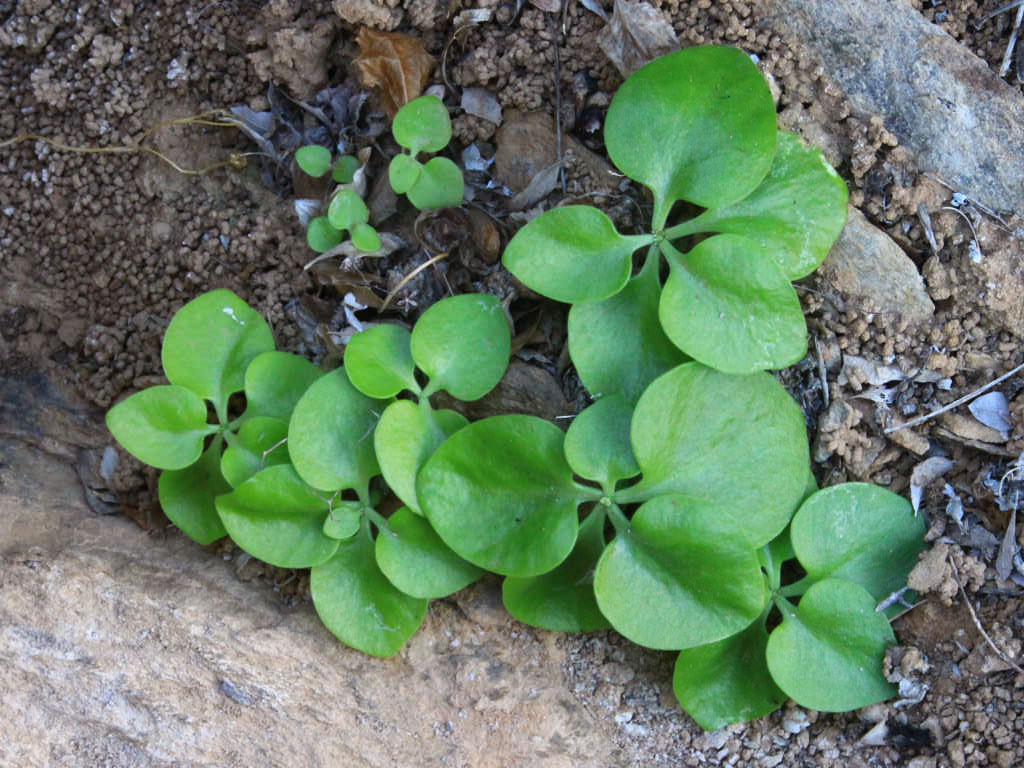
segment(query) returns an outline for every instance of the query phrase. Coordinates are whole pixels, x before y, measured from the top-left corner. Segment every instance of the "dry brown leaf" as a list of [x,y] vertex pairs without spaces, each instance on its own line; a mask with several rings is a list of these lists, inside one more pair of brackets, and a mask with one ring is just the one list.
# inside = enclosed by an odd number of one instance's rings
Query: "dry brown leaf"
[[360,54],[354,61],[364,86],[378,88],[382,105],[392,118],[400,107],[421,95],[429,80],[434,64],[433,58],[428,54],[419,38],[400,33],[384,32],[362,27],[357,36],[357,42],[360,48]]
[[598,35],[598,44],[620,72],[624,78],[656,58],[679,49],[679,43],[670,21],[664,13],[644,2],[631,2],[627,0],[615,0],[612,20]]
[[530,4],[544,12],[553,13],[561,13],[561,0],[530,0]]

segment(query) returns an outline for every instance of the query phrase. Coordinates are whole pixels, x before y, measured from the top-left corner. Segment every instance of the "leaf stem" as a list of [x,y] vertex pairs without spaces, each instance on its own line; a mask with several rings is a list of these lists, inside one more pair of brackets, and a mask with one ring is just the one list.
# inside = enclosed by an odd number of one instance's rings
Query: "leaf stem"
[[386,519],[371,506],[364,504],[361,511],[364,519],[368,520],[381,532],[392,533]]
[[629,534],[631,529],[631,524],[617,504],[613,502],[607,505],[601,503],[600,507],[605,509],[607,516],[611,521],[616,531],[616,536],[625,536]]
[[705,217],[703,213],[694,218],[680,223],[664,231],[664,239],[673,240],[685,236],[705,231],[701,221]]
[[801,595],[818,580],[812,579],[809,575],[793,583],[777,589],[777,594],[781,597],[793,597]]

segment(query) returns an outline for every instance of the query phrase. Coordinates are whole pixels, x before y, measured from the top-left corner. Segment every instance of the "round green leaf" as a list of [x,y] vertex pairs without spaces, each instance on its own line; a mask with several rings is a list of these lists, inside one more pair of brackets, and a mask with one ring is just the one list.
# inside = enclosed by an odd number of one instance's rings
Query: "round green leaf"
[[162,469],[182,469],[196,462],[202,453],[204,438],[219,428],[207,424],[207,406],[197,394],[183,387],[162,385],[148,388],[134,394],[112,407],[106,415],[107,427],[118,442],[130,453],[144,463]]
[[295,153],[295,161],[302,171],[311,177],[318,178],[326,174],[331,170],[332,160],[331,150],[319,145],[307,145],[298,148]]
[[359,168],[359,162],[357,158],[351,155],[343,155],[336,160],[332,168],[332,177],[333,181],[339,184],[348,184],[352,183],[356,172]]
[[776,144],[776,113],[769,89],[748,55],[733,47],[703,46],[678,51],[651,62],[628,78],[613,98],[604,123],[604,135],[610,158],[623,173],[651,188],[655,202],[655,230],[660,229],[673,201],[686,200],[709,209],[745,198],[768,173]]
[[522,282],[534,291],[558,301],[571,302],[597,301],[614,295],[623,289],[629,279],[632,266],[632,254],[637,249],[654,241],[653,235],[620,235],[604,212],[590,206],[573,205],[555,208],[533,219],[518,231],[507,246],[503,259],[504,266]]
[[296,404],[311,384],[323,375],[323,371],[307,359],[290,353],[271,350],[254,358],[245,372],[244,387],[247,402],[244,417],[248,419],[254,416],[265,416],[288,422]]
[[657,377],[688,359],[665,335],[658,317],[658,303],[661,291],[657,270],[658,258],[652,258],[640,273],[631,279],[620,292],[604,300],[575,304],[570,309],[568,320],[569,350],[578,374],[589,392],[597,399],[618,393],[634,405],[649,384]]
[[757,251],[772,259],[790,280],[796,280],[810,273],[821,264],[843,227],[846,219],[848,192],[845,184],[816,148],[805,147],[795,135],[779,131],[776,152],[769,174],[749,196],[735,203],[707,210],[680,228],[679,234],[698,232],[731,233],[747,237],[757,244]]
[[171,319],[163,341],[162,362],[166,376],[171,383],[188,388],[201,397],[210,400],[222,422],[226,418],[227,402],[230,395],[243,389],[246,368],[257,355],[274,349],[274,340],[269,327],[261,315],[228,290],[221,289],[205,293],[186,304]]
[[425,598],[441,598],[450,595],[477,580],[483,572],[458,556],[447,547],[425,519],[403,507],[388,518],[389,531],[379,531],[375,544],[376,560],[382,572],[395,587],[412,597]]
[[408,400],[398,400],[386,408],[374,432],[374,444],[381,472],[387,484],[399,499],[417,514],[422,514],[416,490],[416,478],[421,468],[446,438],[469,423],[461,414],[448,410],[433,412]]
[[786,391],[766,372],[742,377],[724,374],[695,363],[686,363],[659,377],[643,394],[635,409],[631,430],[634,454],[644,474],[640,483],[615,494],[619,504],[645,500],[661,494],[678,494],[716,506],[722,520],[727,520],[735,538],[757,548],[772,540],[786,526],[803,495],[810,460],[802,412]]
[[222,474],[232,488],[236,488],[246,480],[266,467],[290,462],[287,445],[281,443],[287,436],[288,425],[286,421],[269,417],[257,416],[246,421],[241,427],[236,435],[229,435],[229,444],[222,457],[220,466]]
[[325,563],[311,568],[310,588],[315,608],[325,626],[343,643],[372,656],[385,657],[393,655],[418,628],[425,617],[428,601],[406,595],[391,584],[376,565],[373,542],[367,532],[362,532],[340,544],[336,555]]
[[769,674],[765,656],[768,637],[763,621],[756,621],[742,632],[716,642],[683,650],[676,661],[673,683],[674,692],[682,707],[705,730],[712,731],[731,724],[752,720],[776,711],[788,698],[778,687]]
[[636,476],[640,473],[630,442],[630,428],[632,409],[627,401],[620,395],[612,395],[596,401],[575,417],[565,436],[564,449],[567,462],[578,475],[601,484],[603,488],[613,488],[616,482]]
[[392,126],[392,133],[398,144],[407,149],[415,156],[419,151],[438,152],[449,143],[452,133],[451,124],[447,109],[441,100],[431,95],[425,95],[408,102],[396,113]]
[[369,210],[363,200],[353,189],[343,188],[338,190],[331,200],[328,208],[327,217],[331,226],[339,230],[351,229],[355,224],[365,224],[369,219]]
[[384,405],[382,401],[370,399],[359,392],[350,382],[344,369],[340,368],[315,381],[296,405],[289,425],[288,449],[298,475],[311,486],[322,491],[332,492],[341,489],[364,489],[371,478],[380,473],[374,452],[372,433]]
[[414,157],[404,154],[397,154],[392,159],[389,165],[389,182],[395,194],[406,194],[418,179],[422,171],[422,166]]
[[202,545],[207,545],[227,534],[218,514],[215,503],[216,497],[232,490],[219,471],[222,443],[219,437],[214,440],[197,462],[181,470],[169,470],[161,473],[158,483],[158,496],[161,507],[169,520],[193,540]]
[[411,355],[416,364],[429,378],[428,392],[444,390],[460,400],[471,401],[482,397],[498,383],[507,368],[511,342],[508,324],[499,299],[491,294],[465,294],[441,300],[433,305],[420,317],[411,334]]
[[350,230],[351,241],[354,246],[361,251],[368,253],[373,253],[380,250],[382,246],[380,238],[377,232],[371,225],[364,223],[353,224]]
[[409,200],[419,210],[431,210],[462,205],[464,194],[464,183],[461,171],[453,161],[444,157],[436,157],[431,159],[421,167],[419,174],[406,193]]
[[393,397],[403,390],[420,391],[414,376],[415,365],[410,350],[410,332],[395,324],[380,324],[353,335],[345,349],[344,364],[350,381],[357,390],[370,397],[383,399]]
[[709,366],[728,373],[750,373],[767,369],[782,369],[800,360],[807,350],[807,330],[798,297],[788,279],[774,262],[764,258],[753,241],[739,235],[717,235],[703,241],[684,256],[666,243],[661,246],[669,260],[671,271],[661,296],[659,317],[667,336],[688,355]]
[[329,505],[303,482],[289,463],[266,468],[244,482],[230,493],[217,497],[216,506],[227,532],[238,546],[255,557],[277,567],[288,568],[310,567],[326,561],[337,550],[337,541],[324,535],[323,528]]
[[322,530],[324,535],[332,539],[343,540],[348,539],[355,535],[359,530],[363,514],[363,504],[358,501],[334,501],[330,506],[328,514],[324,521]]
[[580,526],[577,541],[568,558],[552,571],[535,577],[518,578],[509,576],[504,580],[502,591],[504,604],[511,615],[524,623],[552,631],[571,632],[587,632],[611,626],[598,607],[593,588],[594,569],[605,546],[604,534],[605,515],[595,509]]
[[327,252],[342,242],[344,236],[342,232],[332,226],[326,216],[319,216],[311,219],[307,227],[307,243],[311,249],[318,253]]
[[803,503],[793,518],[790,534],[795,554],[810,578],[819,581],[831,576],[851,580],[865,588],[879,601],[905,585],[907,575],[917,562],[919,553],[924,549],[922,541],[925,531],[924,519],[914,515],[910,502],[880,487],[865,483],[846,483],[818,491]]
[[503,575],[532,576],[552,570],[571,553],[576,537],[579,496],[563,453],[563,433],[555,426],[538,418],[524,415],[501,415],[472,423],[447,439],[427,462],[418,476],[417,491],[423,511],[445,543],[463,558],[480,567]]
[[843,579],[828,579],[814,585],[804,594],[795,610],[782,600],[775,601],[783,614],[783,622],[770,634],[766,654],[768,667],[774,680],[785,693],[800,705],[814,710],[838,712],[856,709],[888,698],[896,694],[896,688],[883,678],[882,665],[886,647],[896,642],[885,615],[875,612],[875,598],[861,586]]
[[756,551],[733,533],[730,520],[724,519],[716,506],[675,496],[660,496],[642,505],[632,518],[628,534],[616,536],[599,560],[594,577],[594,590],[600,610],[618,632],[639,645],[656,649],[677,650],[720,640],[744,629],[765,609],[767,592]]

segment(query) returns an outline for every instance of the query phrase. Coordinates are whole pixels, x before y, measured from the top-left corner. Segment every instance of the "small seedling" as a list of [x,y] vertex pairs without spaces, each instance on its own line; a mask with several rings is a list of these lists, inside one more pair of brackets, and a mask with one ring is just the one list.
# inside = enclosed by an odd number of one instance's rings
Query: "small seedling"
[[450,142],[452,130],[447,110],[442,102],[434,96],[426,95],[409,102],[397,112],[391,129],[397,143],[408,151],[395,156],[389,165],[389,182],[397,194],[405,194],[411,203],[420,210],[441,208],[462,205],[464,184],[460,168],[446,157],[434,157],[422,164],[417,157],[422,152],[435,153],[441,151]]
[[295,154],[296,163],[307,175],[319,179],[330,173],[333,181],[338,184],[331,193],[326,215],[312,218],[307,227],[307,242],[312,249],[320,254],[326,252],[344,242],[346,231],[353,245],[360,251],[371,253],[381,249],[381,239],[369,222],[370,211],[356,190],[355,178],[360,169],[358,159],[350,155],[342,155],[335,162],[327,148],[317,145],[308,145],[299,148]]
[[[777,130],[775,109],[767,85],[747,55],[735,48],[707,46],[681,50],[650,63],[632,75],[612,98],[603,130],[611,161],[627,176],[647,186],[654,200],[651,228],[643,234],[620,234],[606,215],[594,207],[575,205],[547,211],[516,233],[503,256],[506,267],[530,288],[549,297],[573,304],[569,320],[570,349],[583,383],[595,394],[623,393],[632,403],[656,376],[689,357],[726,372],[743,373],[788,366],[801,358],[806,350],[806,329],[799,302],[790,282],[815,270],[842,228],[846,212],[846,187],[817,151],[803,146],[795,136]],[[633,252],[645,247],[642,269],[631,278]],[[677,221],[680,201],[700,212],[688,220]],[[661,259],[668,263],[668,278],[661,285]],[[691,243],[690,235],[712,235]]]

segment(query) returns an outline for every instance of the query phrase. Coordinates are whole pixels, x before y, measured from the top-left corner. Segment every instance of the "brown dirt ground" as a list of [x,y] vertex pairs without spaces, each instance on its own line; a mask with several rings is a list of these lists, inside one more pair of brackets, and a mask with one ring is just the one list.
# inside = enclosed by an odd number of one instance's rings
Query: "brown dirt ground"
[[[176,309],[203,290],[227,286],[268,316],[281,346],[320,357],[332,353],[332,334],[345,330],[337,293],[301,270],[310,257],[289,201],[265,190],[256,160],[245,169],[185,177],[149,155],[63,152],[31,140],[0,150],[0,376],[29,385],[38,373],[69,383],[99,409],[158,379],[161,332]],[[121,146],[162,120],[239,104],[266,106],[268,70],[281,82],[340,81],[354,52],[354,28],[300,0],[198,4],[172,1],[139,8],[127,1],[66,5],[48,0],[0,0],[0,140],[30,131],[75,146]],[[679,711],[671,695],[671,657],[630,646],[612,633],[562,638],[575,661],[565,671],[568,687],[602,720],[640,765],[697,764],[727,747],[748,765],[1020,765],[1024,676],[1009,670],[981,640],[960,594],[945,603],[935,596],[897,622],[905,676],[930,687],[922,702],[840,715],[820,715],[789,707],[756,723],[705,736]],[[908,371],[921,365],[953,378],[950,392],[904,381],[897,404],[922,414],[1018,365],[1019,340],[972,302],[972,291],[958,289],[958,264],[967,257],[967,233],[954,216],[935,223],[942,248],[932,257],[915,209],[927,185],[880,121],[855,117],[827,76],[794,53],[800,46],[759,27],[753,1],[670,0],[662,3],[683,45],[730,42],[756,54],[777,85],[780,107],[812,140],[820,136],[851,191],[851,202],[901,244],[927,275],[943,274],[946,285],[930,328],[907,328],[890,314],[868,312],[826,294],[812,278],[803,292],[811,332],[829,365],[843,353],[892,362]],[[905,494],[921,448],[942,450],[956,461],[948,481],[985,528],[1000,538],[1009,521],[984,479],[1000,477],[1024,445],[1023,399],[1017,398],[1010,441],[989,445],[927,427],[897,444],[882,437],[876,405],[862,398],[815,468],[822,483],[865,478]],[[478,86],[494,92],[503,108],[552,112],[555,20],[528,4],[515,16],[513,3],[485,0],[477,6],[495,8],[495,21],[467,30],[448,50],[447,73],[455,88]],[[509,299],[527,350],[536,387],[559,383],[566,408],[581,403],[565,358],[563,310],[517,295],[515,287],[470,237],[459,261],[414,282],[400,306],[409,320],[447,290],[489,289]],[[622,79],[592,41],[602,22],[580,4],[570,3],[559,51],[565,126],[579,139],[589,139],[578,119],[588,106],[604,104]],[[955,548],[981,622],[998,642],[1019,649],[1024,613],[1019,589]],[[922,1],[919,10],[997,68],[1005,47],[1011,13],[976,30],[980,12],[973,0]],[[200,168],[252,147],[233,130],[191,127],[161,130],[153,145],[185,167]],[[370,2],[347,5],[378,10],[389,25],[419,35],[430,52],[440,57],[452,29],[444,7],[425,0],[391,8]],[[124,457],[111,484],[141,521],[158,524],[144,469]],[[782,377],[805,408],[812,436],[825,403],[813,355]],[[424,257],[411,248],[382,263],[361,265],[366,284],[381,296]],[[494,125],[456,112],[456,141],[493,149]],[[582,195],[595,190],[586,163],[578,157],[568,163],[568,189]],[[891,727],[880,746],[857,746],[856,740],[885,715]],[[924,497],[936,513],[930,539],[943,535],[941,482]],[[303,61],[294,40],[320,40],[326,64]],[[241,557],[236,563],[240,579],[272,576],[265,567]],[[829,368],[831,399],[860,392],[856,381],[841,386]],[[599,198],[611,210],[630,211],[630,202],[609,193]],[[398,216],[391,226],[412,240],[410,218]],[[515,225],[501,214],[498,226],[504,240]],[[1023,376],[1007,382],[1011,397],[1024,387]],[[495,198],[482,193],[481,207],[495,209]],[[290,598],[303,599],[300,578]]]

